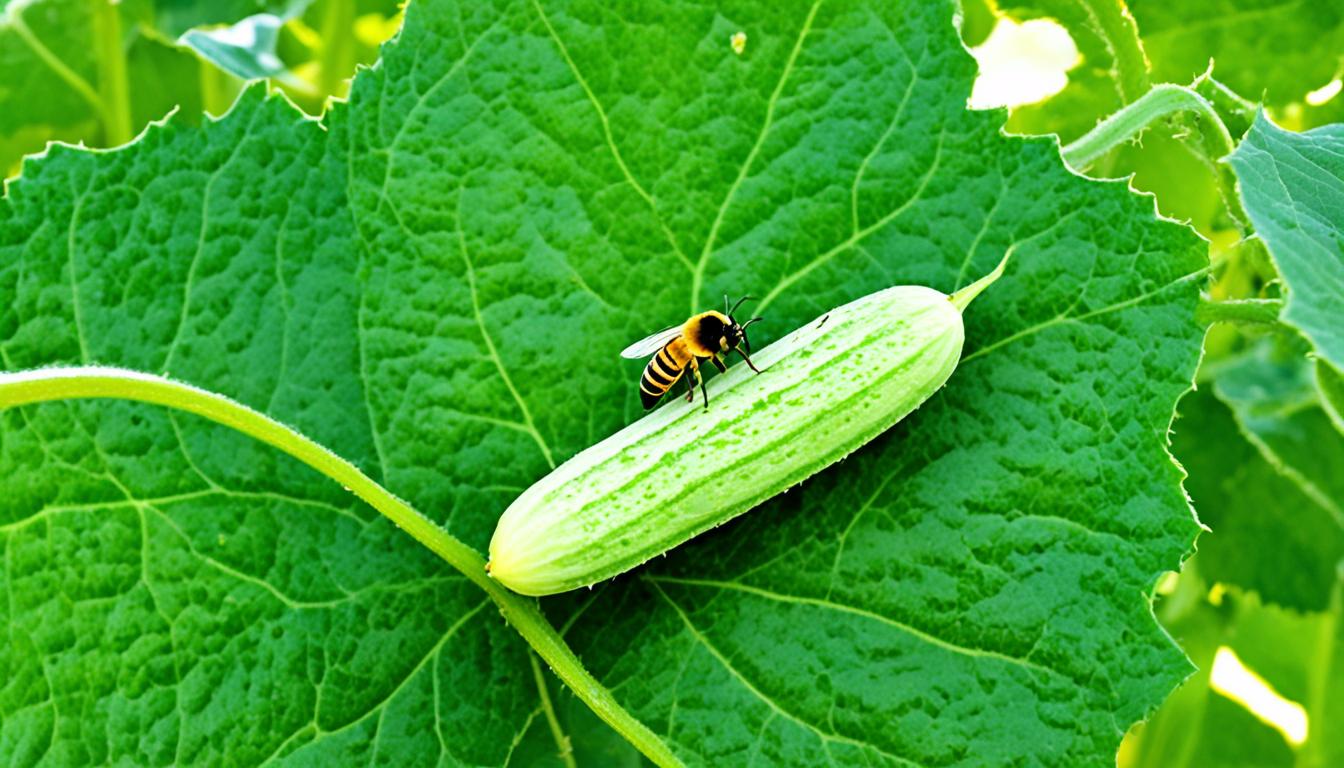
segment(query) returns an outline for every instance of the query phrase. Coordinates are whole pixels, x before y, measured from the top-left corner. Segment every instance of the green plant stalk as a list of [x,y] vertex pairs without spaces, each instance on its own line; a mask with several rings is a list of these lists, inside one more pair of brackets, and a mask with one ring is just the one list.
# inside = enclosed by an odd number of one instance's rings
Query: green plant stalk
[[236,97],[238,90],[237,82],[228,74],[206,61],[200,61],[198,67],[202,106],[205,112],[215,117],[220,117],[226,113]]
[[[1086,134],[1064,147],[1062,153],[1067,163],[1076,170],[1082,170],[1117,146],[1136,137],[1153,122],[1168,115],[1190,111],[1218,126],[1224,125],[1212,105],[1203,97],[1189,88],[1172,84],[1159,84],[1135,101],[1108,117]],[[1225,154],[1230,154],[1235,146],[1224,126],[1220,138]]]
[[127,143],[133,139],[126,57],[122,37],[122,27],[119,4],[108,0],[90,0],[93,21],[94,47],[98,63],[99,85],[99,98],[104,125],[104,140],[109,147]]
[[1336,582],[1332,592],[1329,610],[1324,612],[1314,650],[1313,671],[1308,684],[1307,707],[1309,728],[1307,740],[1302,749],[1302,759],[1299,764],[1305,766],[1327,766],[1335,756],[1328,742],[1330,698],[1333,691],[1329,683],[1335,665],[1344,661],[1344,650],[1336,644],[1341,636],[1340,617],[1344,610],[1344,572],[1337,571]]
[[355,70],[356,61],[355,40],[353,31],[355,14],[354,0],[329,0],[322,21],[320,33],[322,42],[319,60],[317,92],[325,98],[344,96],[340,83]]
[[1137,100],[1141,94],[1150,89],[1149,64],[1140,39],[1135,21],[1123,4],[1110,0],[1082,0],[1080,4],[1093,23],[1095,32],[1104,38],[1114,57],[1114,73],[1118,93],[1124,102],[1131,103]]
[[1213,105],[1201,95],[1190,88],[1168,83],[1155,86],[1140,98],[1107,118],[1086,134],[1062,148],[1061,153],[1066,163],[1080,173],[1116,147],[1137,137],[1155,121],[1178,113],[1192,113],[1202,124],[1204,153],[1210,162],[1221,196],[1229,214],[1244,233],[1249,231],[1248,219],[1236,190],[1236,181],[1232,170],[1218,161],[1234,152],[1235,143]]
[[553,739],[556,744],[558,756],[566,768],[577,768],[577,763],[573,754],[572,744],[568,736],[564,732],[558,720],[554,706],[549,693],[546,681],[535,653],[530,653],[529,658],[542,705],[542,709]]
[[1270,324],[1277,323],[1285,303],[1281,299],[1249,299],[1217,301],[1201,298],[1196,309],[1196,321],[1206,325],[1221,322],[1230,322],[1248,324]]
[[484,561],[479,554],[346,461],[310,439],[259,412],[223,396],[162,377],[117,368],[91,367],[48,368],[14,373],[0,373],[0,410],[31,404],[76,399],[115,399],[150,403],[192,413],[255,438],[294,457],[353,492],[488,593],[508,621],[569,688],[599,716],[658,766],[681,766],[681,762],[658,736],[627,712],[589,672],[543,615],[534,601],[520,597],[487,576]]
[[1256,105],[1240,96],[1212,77],[1212,63],[1209,70],[1192,83],[1191,88],[1207,100],[1215,109],[1232,135],[1241,135],[1248,131],[1253,123],[1257,110]]

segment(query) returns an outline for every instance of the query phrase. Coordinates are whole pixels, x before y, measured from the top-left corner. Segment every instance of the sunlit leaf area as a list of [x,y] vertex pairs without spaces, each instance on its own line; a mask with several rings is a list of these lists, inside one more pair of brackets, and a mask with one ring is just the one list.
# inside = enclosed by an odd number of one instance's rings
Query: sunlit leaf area
[[0,0],[0,766],[754,766],[1328,768],[1344,763],[1344,4],[1271,0],[819,0],[721,3],[519,0]]

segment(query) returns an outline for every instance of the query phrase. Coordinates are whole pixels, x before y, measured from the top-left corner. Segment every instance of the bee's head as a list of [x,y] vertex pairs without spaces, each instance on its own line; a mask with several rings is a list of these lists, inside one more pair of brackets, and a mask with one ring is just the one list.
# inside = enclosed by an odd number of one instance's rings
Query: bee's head
[[744,323],[740,323],[734,318],[734,313],[745,300],[755,300],[751,296],[743,296],[729,309],[728,298],[725,294],[725,314],[730,322],[724,330],[721,346],[724,352],[734,350],[743,347],[749,354],[752,350],[745,331],[750,325],[763,319],[759,317],[752,318]]

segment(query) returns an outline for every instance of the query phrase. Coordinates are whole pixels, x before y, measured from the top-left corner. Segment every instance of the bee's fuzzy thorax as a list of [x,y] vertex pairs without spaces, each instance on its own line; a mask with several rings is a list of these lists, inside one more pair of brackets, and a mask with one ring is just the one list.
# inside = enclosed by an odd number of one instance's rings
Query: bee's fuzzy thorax
[[707,357],[721,352],[720,341],[725,331],[732,323],[731,319],[717,311],[709,311],[692,316],[683,326],[682,338],[696,357]]

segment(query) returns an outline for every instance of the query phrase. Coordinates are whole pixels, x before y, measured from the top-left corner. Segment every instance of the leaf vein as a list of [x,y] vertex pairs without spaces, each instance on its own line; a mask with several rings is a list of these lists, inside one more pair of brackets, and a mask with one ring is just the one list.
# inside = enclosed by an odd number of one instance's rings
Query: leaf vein
[[847,744],[863,750],[873,750],[900,763],[918,768],[925,767],[913,760],[889,753],[877,746],[839,734],[828,732],[785,709],[753,684],[701,633],[681,606],[671,599],[657,582],[684,583],[683,581],[665,578],[643,577],[678,615],[693,638],[722,665],[724,669],[750,693],[777,714],[797,724],[817,736],[824,746],[829,742],[837,742]]
[[636,180],[625,161],[615,141],[607,113],[581,72],[538,1],[532,0],[532,5],[570,70],[597,114],[602,128],[606,144],[625,179],[648,206],[666,239],[672,247],[674,253],[688,270],[694,271],[695,266],[681,249],[677,240],[663,218],[652,195]]
[[727,212],[738,190],[748,174],[772,126],[775,110],[806,38],[823,0],[814,0],[779,79],[766,105],[766,114],[756,140],[720,205],[693,272],[690,306],[692,314],[697,311],[705,269],[714,247],[718,233]]

